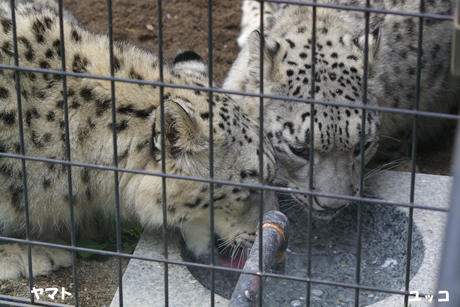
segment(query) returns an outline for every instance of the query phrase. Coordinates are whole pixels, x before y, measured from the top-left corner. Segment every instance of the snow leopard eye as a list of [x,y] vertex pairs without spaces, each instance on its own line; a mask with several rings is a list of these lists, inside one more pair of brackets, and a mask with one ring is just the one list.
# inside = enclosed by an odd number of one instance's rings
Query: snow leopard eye
[[307,160],[308,162],[309,158],[309,149],[305,147],[303,147],[297,148],[290,145],[289,146],[289,150],[290,148],[291,152],[297,156]]
[[[360,144],[357,144],[355,147],[354,151],[353,153],[356,158],[360,153],[361,149]],[[373,142],[367,142],[365,145],[365,151],[367,150],[372,143]]]

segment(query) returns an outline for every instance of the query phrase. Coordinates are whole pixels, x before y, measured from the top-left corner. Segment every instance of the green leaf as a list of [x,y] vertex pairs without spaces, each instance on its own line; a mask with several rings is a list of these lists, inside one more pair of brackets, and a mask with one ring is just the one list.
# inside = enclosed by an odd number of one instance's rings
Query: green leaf
[[[98,243],[90,239],[85,238],[81,238],[77,243],[77,245],[78,247],[89,248],[93,249],[102,250],[108,246],[110,245],[107,243]],[[86,258],[87,258],[94,254],[95,253],[85,252],[79,251],[78,253],[81,257]]]

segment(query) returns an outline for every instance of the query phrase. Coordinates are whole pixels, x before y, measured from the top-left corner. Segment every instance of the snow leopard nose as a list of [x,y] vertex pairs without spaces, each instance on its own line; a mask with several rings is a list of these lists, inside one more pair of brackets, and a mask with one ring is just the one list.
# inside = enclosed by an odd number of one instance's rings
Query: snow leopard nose
[[[322,210],[326,210],[331,211],[340,210],[350,204],[347,200],[332,198],[320,197],[316,197],[315,195],[314,200],[313,208],[319,211]],[[319,207],[320,209],[317,208]]]

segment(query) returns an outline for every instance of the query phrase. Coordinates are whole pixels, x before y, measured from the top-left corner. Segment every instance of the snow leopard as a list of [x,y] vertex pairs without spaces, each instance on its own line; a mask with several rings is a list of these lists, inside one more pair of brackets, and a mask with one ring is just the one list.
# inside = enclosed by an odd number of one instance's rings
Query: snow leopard
[[[179,53],[170,65],[161,63],[157,56],[125,42],[114,42],[112,58],[108,36],[87,32],[69,13],[64,12],[62,42],[58,6],[47,0],[16,3],[14,25],[9,1],[0,3],[0,63],[7,66],[0,69],[0,235],[6,237],[24,237],[26,228],[25,214],[27,210],[32,239],[60,242],[70,230],[70,205],[73,209],[75,228],[82,230],[98,212],[110,217],[115,214],[115,175],[118,179],[120,212],[123,219],[138,221],[146,228],[163,226],[163,197],[166,197],[167,227],[180,227],[189,250],[198,255],[208,252],[214,241],[210,234],[210,183],[202,180],[210,177],[210,146],[213,147],[213,179],[220,180],[213,187],[214,225],[216,236],[229,250],[250,247],[255,238],[259,214],[259,192],[247,184],[270,184],[275,177],[276,168],[272,144],[264,134],[260,139],[259,125],[227,94],[214,93],[211,100],[207,92],[199,89],[208,85],[208,69],[202,58],[191,50]],[[29,275],[27,247],[18,243],[0,244],[0,280]],[[32,245],[32,276],[47,274],[58,267],[70,265],[71,254],[68,250]],[[264,191],[264,212],[278,207],[274,192]],[[263,165],[259,164],[259,143],[263,142]],[[165,180],[165,196],[161,176],[163,168],[168,176]],[[16,53],[21,71],[14,70]],[[63,77],[63,64],[70,75]],[[210,104],[215,115],[211,124]],[[111,82],[111,69],[117,81]],[[210,124],[213,132],[212,144],[210,140]],[[161,87],[159,80],[171,86]],[[116,133],[116,148],[114,144],[114,129]],[[118,172],[114,174],[115,159]]]
[[[316,216],[329,215],[349,204],[350,200],[339,196],[358,196],[360,192],[360,154],[363,150],[365,165],[374,157],[373,164],[382,165],[405,161],[411,154],[414,117],[403,113],[378,111],[373,107],[386,107],[393,111],[398,109],[413,110],[417,99],[420,110],[438,113],[450,113],[458,108],[459,82],[449,72],[451,42],[453,1],[437,0],[425,2],[424,12],[437,18],[422,18],[423,27],[419,91],[417,91],[417,72],[419,25],[420,18],[415,16],[420,10],[418,1],[392,0],[370,0],[370,8],[402,13],[369,13],[368,26],[366,33],[366,14],[357,8],[365,9],[365,0],[318,0],[315,9],[312,5],[264,3],[263,11],[265,19],[263,32],[260,28],[260,5],[258,1],[243,1],[242,30],[238,42],[242,48],[223,85],[226,90],[260,93],[261,81],[263,81],[263,93],[278,97],[264,99],[264,128],[274,147],[278,169],[276,183],[295,190],[310,191],[310,185],[315,194],[311,206]],[[429,143],[441,134],[446,123],[438,118],[419,116],[417,138],[419,143]],[[259,97],[254,96],[234,95],[234,99],[241,103],[254,119],[259,120]],[[291,193],[296,202],[309,207],[309,193]],[[310,183],[310,160],[313,156],[313,182]],[[310,102],[312,98],[318,101],[312,113]],[[363,128],[363,103],[373,108],[366,109]],[[263,80],[260,73],[261,54],[263,55]],[[339,197],[324,197],[325,192]],[[310,147],[310,134],[313,138],[313,148]],[[361,133],[364,133],[364,142],[361,146]],[[289,101],[289,96],[302,101]],[[261,40],[265,43],[261,52]],[[313,131],[309,131],[313,120]]]

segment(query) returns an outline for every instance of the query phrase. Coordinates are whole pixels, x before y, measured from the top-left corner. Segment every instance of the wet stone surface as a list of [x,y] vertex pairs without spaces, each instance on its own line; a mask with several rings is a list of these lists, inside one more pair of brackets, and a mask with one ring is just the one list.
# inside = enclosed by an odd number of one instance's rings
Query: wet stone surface
[[[406,260],[408,216],[397,208],[373,204],[363,204],[362,212],[363,222],[362,233],[361,284],[399,291],[404,286]],[[351,205],[329,221],[313,219],[312,243],[311,278],[318,280],[346,283],[356,283],[357,245],[357,205]],[[286,276],[307,277],[308,257],[308,215],[300,206],[285,211],[290,220],[292,233],[286,260]],[[279,279],[267,278],[264,285],[264,306],[306,306],[307,288],[306,283]],[[311,285],[311,306],[354,306],[355,289],[316,284]],[[238,274],[216,271],[215,276],[216,293],[230,299]],[[424,248],[421,233],[414,226],[412,241],[411,277],[415,274],[422,263]],[[359,306],[365,306],[387,298],[389,294],[371,291],[360,291]],[[210,287],[210,271],[194,268],[189,268],[192,274],[206,287]],[[209,263],[209,258],[194,259],[202,263]],[[193,260],[189,256],[187,260]]]

